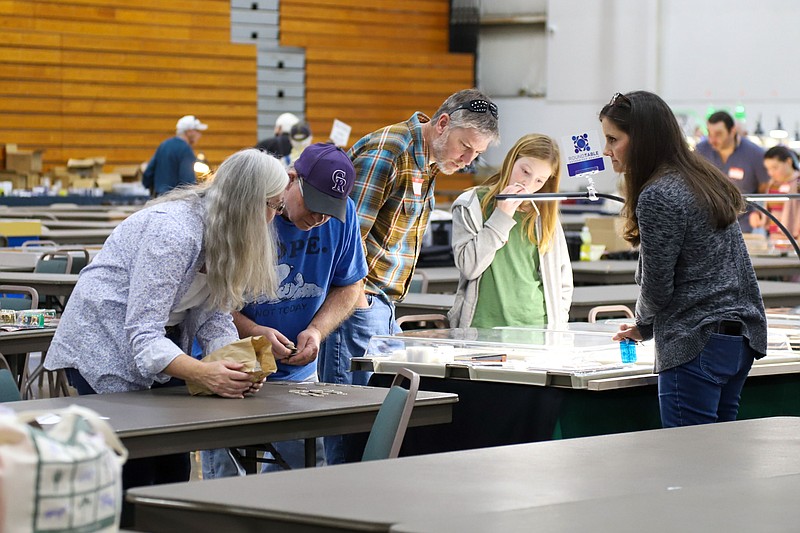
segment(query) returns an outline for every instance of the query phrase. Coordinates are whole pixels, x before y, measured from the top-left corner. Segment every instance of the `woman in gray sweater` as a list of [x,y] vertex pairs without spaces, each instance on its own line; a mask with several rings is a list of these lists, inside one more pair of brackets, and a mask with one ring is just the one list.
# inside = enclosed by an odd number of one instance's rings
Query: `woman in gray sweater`
[[736,420],[741,391],[753,360],[765,356],[767,343],[766,320],[758,283],[736,218],[744,209],[744,201],[738,191],[720,171],[689,150],[677,121],[667,104],[655,94],[639,91],[626,94],[616,94],[599,114],[606,142],[604,154],[611,158],[614,170],[624,174],[626,199],[622,214],[625,219],[624,238],[641,249],[636,281],[642,290],[636,303],[636,325],[623,325],[613,339],[656,340],[655,370],[658,374],[659,397],[662,425],[668,427]]

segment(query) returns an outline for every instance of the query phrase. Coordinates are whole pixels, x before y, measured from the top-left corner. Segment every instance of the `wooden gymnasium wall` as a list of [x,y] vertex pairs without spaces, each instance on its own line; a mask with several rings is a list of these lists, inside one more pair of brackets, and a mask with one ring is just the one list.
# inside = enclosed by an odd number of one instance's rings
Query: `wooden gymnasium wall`
[[[161,141],[173,134],[177,117],[193,113],[210,125],[197,147],[214,163],[256,140],[256,46],[230,43],[230,0],[0,0],[0,143],[17,143],[21,149],[44,149],[45,168],[65,164],[67,159],[106,156],[108,165],[137,164],[148,159]],[[474,57],[470,54],[448,54],[449,0],[280,0],[281,45],[306,48],[306,115],[318,140],[328,134],[333,117],[352,125],[351,143],[374,129],[405,119],[418,109],[431,115],[448,94],[474,85]]]
[[230,0],[0,0],[0,144],[17,142],[21,149],[44,149],[45,169],[66,163],[67,159],[107,156],[107,165],[137,164],[148,159],[161,141],[174,134],[176,120],[186,114],[194,114],[210,126],[197,146],[216,165],[229,154],[256,141],[256,50],[254,45],[230,44]]
[[367,133],[386,125],[405,120],[417,109],[431,115],[448,95],[459,90],[474,86],[474,56],[470,54],[452,54],[448,52],[449,30],[449,0],[280,0],[280,45],[306,48],[306,116],[316,139],[323,140],[330,131],[332,120],[336,118],[352,125],[351,144]]

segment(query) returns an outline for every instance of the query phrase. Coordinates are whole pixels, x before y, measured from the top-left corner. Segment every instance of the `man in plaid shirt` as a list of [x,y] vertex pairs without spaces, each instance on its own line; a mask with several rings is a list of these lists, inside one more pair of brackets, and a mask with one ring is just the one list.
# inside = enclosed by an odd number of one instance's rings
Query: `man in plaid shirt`
[[[367,135],[354,144],[349,153],[356,170],[356,180],[350,196],[355,201],[368,267],[365,289],[352,315],[327,338],[320,350],[318,365],[320,380],[324,382],[366,384],[369,373],[349,371],[351,357],[364,355],[371,336],[391,334],[400,331],[395,321],[394,302],[403,298],[408,291],[434,201],[434,181],[439,173],[449,175],[467,166],[490,145],[499,141],[497,106],[476,88],[460,91],[448,97],[431,119],[417,111],[406,121],[385,127]],[[340,437],[325,439],[326,455],[329,465],[344,461]]]

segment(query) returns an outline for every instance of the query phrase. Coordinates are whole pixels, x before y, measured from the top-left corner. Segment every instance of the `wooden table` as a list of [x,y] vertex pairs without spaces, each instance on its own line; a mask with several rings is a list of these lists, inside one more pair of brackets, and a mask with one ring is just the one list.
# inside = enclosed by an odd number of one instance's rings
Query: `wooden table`
[[42,230],[41,239],[50,240],[59,244],[69,245],[90,244],[103,244],[114,229],[112,228],[61,229],[51,229],[43,226]]
[[53,230],[74,229],[114,229],[119,225],[120,221],[94,221],[72,220],[48,220],[43,221],[43,225]]
[[[36,379],[44,370],[43,366],[47,350],[49,349],[56,328],[49,327],[40,329],[29,329],[14,331],[0,331],[0,357],[4,358],[15,376],[23,398],[28,397],[30,393],[29,382]],[[26,370],[27,355],[32,352],[41,352],[42,356],[39,364],[29,376]],[[50,382],[51,395],[55,395],[59,392],[64,392],[65,388],[56,389],[62,385],[56,378]]]
[[427,280],[427,293],[437,293],[454,294],[457,289],[459,278],[459,273],[458,268],[454,267],[431,267],[417,268],[414,274],[419,274],[423,279]]
[[644,531],[655,533],[681,533],[689,531],[762,532],[780,532],[793,530],[800,521],[800,509],[796,504],[796,495],[800,487],[800,475],[793,474],[784,476],[723,482],[687,487],[669,487],[664,490],[617,496],[505,511],[473,513],[467,512],[459,515],[418,520],[409,516],[408,522],[390,528],[391,533],[481,533],[493,531],[528,533],[535,526],[534,530],[561,533]]
[[[340,385],[277,382],[265,384],[259,394],[240,400],[226,399],[214,396],[190,396],[184,386],[114,394],[104,394],[13,402],[6,405],[16,411],[61,409],[73,404],[89,408],[106,417],[128,450],[131,458],[146,457],[204,449],[236,447],[301,438],[311,442],[317,437],[369,431],[387,392],[382,388]],[[458,401],[455,394],[419,392],[409,426],[449,423],[451,419],[452,405]],[[306,388],[334,390],[345,394],[327,394],[323,396],[303,396],[289,391]]]
[[4,218],[12,218],[41,219],[44,224],[50,220],[71,220],[94,221],[102,221],[107,222],[123,220],[132,214],[131,212],[119,211],[112,210],[88,212],[82,209],[58,210],[29,210],[6,210],[0,211],[0,215]]
[[[61,247],[51,246],[9,247],[4,247],[0,248],[0,266],[3,270],[23,272],[32,272],[43,253],[52,252],[57,250]],[[100,252],[100,246],[84,246],[92,259]],[[75,251],[70,253],[73,258],[84,257],[82,252]],[[73,248],[73,246],[68,246],[68,248]]]
[[45,295],[50,296],[70,296],[79,278],[79,274],[58,274],[27,272],[12,272],[0,271],[0,284],[9,285],[21,285],[34,288],[40,294],[40,301],[43,301]]
[[29,329],[14,331],[0,331],[0,354],[21,354],[33,352],[45,352],[49,349],[55,330],[54,326],[49,328],[33,329]]
[[[571,321],[587,320],[590,309],[598,306],[607,305],[625,305],[633,309],[639,294],[639,287],[634,284],[623,284],[619,285],[606,285],[575,287],[569,317]],[[429,294],[409,293],[403,301],[396,303],[396,317],[419,314],[438,313],[446,314],[452,306],[455,298],[454,294]],[[759,280],[760,286],[765,307],[794,307],[800,304],[800,283],[765,281]]]
[[[612,260],[601,260],[597,261],[572,261],[573,279],[575,284],[596,285],[625,284],[634,283],[634,276],[638,261]],[[789,277],[800,274],[800,261],[795,257],[779,257],[775,258],[761,257],[752,257],[751,259],[756,275],[759,279]]]
[[[571,263],[574,283],[578,285],[607,285],[630,284],[634,283],[634,276],[637,264],[636,260],[600,260],[598,261],[575,261]],[[795,275],[800,275],[800,261],[793,257],[768,258],[754,257],[752,261],[756,275],[760,279],[788,277]],[[416,269],[417,273],[428,280],[427,293],[456,293],[459,277],[459,270],[455,267],[424,267]]]
[[[478,525],[484,512],[502,517],[528,509],[539,509],[548,518],[543,524],[535,520],[514,531],[549,530],[590,531],[664,531],[668,524],[648,520],[647,514],[630,510],[643,520],[632,525],[620,511],[623,502],[646,495],[656,505],[670,497],[670,491],[692,490],[698,495],[695,510],[720,486],[730,493],[752,483],[754,488],[736,499],[745,511],[764,504],[762,490],[788,488],[786,501],[800,488],[800,456],[797,452],[800,418],[774,418],[517,445],[251,476],[130,489],[126,498],[135,505],[136,529],[156,533],[176,530],[241,532],[248,531],[390,531],[404,522],[413,521],[425,531],[425,523],[467,522],[473,514]],[[791,504],[784,514],[759,513],[767,522],[756,531],[788,531],[797,528],[798,507]],[[606,498],[615,501],[609,523],[598,500]],[[707,506],[706,514],[723,519],[728,507]],[[571,508],[595,511],[577,517],[568,512]],[[570,528],[572,520],[581,525],[592,523],[594,527]],[[713,524],[708,529],[698,526],[689,530],[724,530]],[[493,525],[479,531],[507,531]]]

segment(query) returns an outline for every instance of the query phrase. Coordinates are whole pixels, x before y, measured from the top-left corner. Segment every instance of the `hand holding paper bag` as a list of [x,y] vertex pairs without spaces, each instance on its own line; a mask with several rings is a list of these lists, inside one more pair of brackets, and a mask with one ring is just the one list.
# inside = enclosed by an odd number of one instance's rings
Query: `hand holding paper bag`
[[[256,383],[275,372],[277,368],[270,344],[264,336],[256,336],[242,339],[216,350],[201,360],[205,362],[212,362],[224,360],[240,363],[244,365],[241,371],[249,374],[252,382]],[[187,385],[191,395],[213,395],[212,391],[200,383],[188,381]]]

